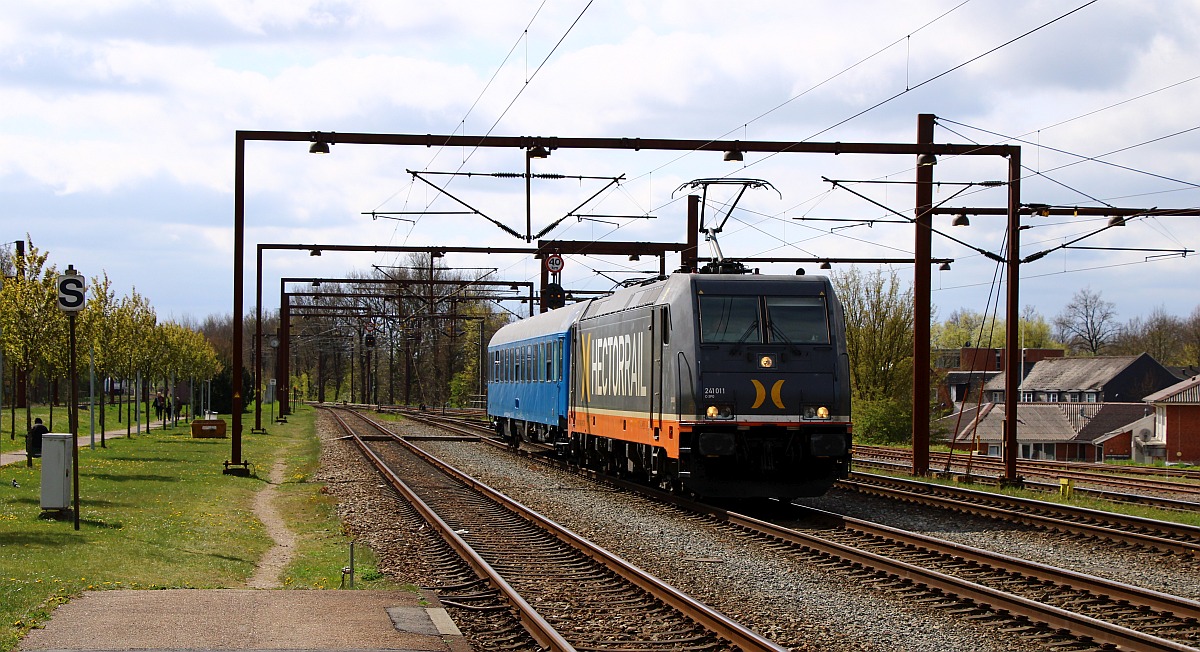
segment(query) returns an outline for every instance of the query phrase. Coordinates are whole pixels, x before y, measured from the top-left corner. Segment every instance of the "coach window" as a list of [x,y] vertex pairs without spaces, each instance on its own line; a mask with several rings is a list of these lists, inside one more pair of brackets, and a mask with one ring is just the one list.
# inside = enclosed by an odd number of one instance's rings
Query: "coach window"
[[767,296],[766,300],[768,327],[768,341],[788,343],[826,344],[830,342],[826,307],[824,297],[805,297]]
[[700,295],[699,301],[702,343],[758,343],[762,341],[759,331],[759,316],[758,297],[748,296],[724,296]]
[[562,351],[562,340],[555,340],[552,345],[553,355],[553,380],[556,382],[561,381]]

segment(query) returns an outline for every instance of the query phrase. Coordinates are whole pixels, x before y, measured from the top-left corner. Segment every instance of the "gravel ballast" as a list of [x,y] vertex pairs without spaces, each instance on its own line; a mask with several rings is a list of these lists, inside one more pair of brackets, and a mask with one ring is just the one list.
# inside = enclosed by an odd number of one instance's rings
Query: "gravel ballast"
[[[418,445],[517,500],[793,650],[913,651],[978,651],[1028,649],[1036,645],[996,626],[964,618],[902,598],[838,570],[766,549],[761,542],[672,508],[532,461],[517,458],[485,444],[459,441],[420,441]],[[1195,597],[1200,590],[1196,563],[1092,541],[1046,533],[912,505],[904,505],[836,489],[825,496],[801,501],[811,506],[1160,591]],[[430,544],[430,530],[390,493],[349,443],[329,439],[323,457],[323,474],[329,474],[330,491],[339,497],[347,526],[378,553],[381,569],[400,580],[428,586],[439,583],[438,572],[419,558]],[[435,429],[408,421],[391,426],[401,434],[436,434]]]

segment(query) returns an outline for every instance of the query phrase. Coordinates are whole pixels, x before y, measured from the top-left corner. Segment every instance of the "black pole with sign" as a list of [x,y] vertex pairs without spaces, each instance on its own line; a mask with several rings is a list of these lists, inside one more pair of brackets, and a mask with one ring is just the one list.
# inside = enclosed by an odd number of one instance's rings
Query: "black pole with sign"
[[85,304],[86,288],[84,277],[75,270],[72,264],[58,279],[58,305],[67,315],[69,322],[69,372],[71,380],[71,389],[69,409],[69,425],[72,436],[73,511],[74,515],[74,530],[80,530],[79,448],[78,443],[78,386],[76,342],[76,313],[83,309]]

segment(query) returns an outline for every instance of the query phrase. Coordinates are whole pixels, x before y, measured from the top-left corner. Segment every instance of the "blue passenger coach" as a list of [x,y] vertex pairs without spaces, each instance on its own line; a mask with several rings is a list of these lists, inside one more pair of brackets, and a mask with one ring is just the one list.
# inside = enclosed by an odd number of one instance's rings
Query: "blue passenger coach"
[[546,434],[564,429],[568,412],[570,383],[568,374],[572,346],[571,328],[589,302],[581,302],[561,309],[540,314],[506,326],[493,337],[488,347],[490,367],[488,390],[488,412],[493,418],[502,417],[499,421],[507,431],[499,433],[504,436],[542,439]]

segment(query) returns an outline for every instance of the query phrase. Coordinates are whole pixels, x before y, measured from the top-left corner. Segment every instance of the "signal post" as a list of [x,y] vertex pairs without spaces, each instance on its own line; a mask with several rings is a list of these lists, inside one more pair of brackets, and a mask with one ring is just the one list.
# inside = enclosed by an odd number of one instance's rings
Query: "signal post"
[[76,329],[76,314],[86,306],[86,285],[84,277],[70,264],[67,269],[59,278],[57,282],[59,308],[67,315],[69,322],[69,371],[71,382],[69,413],[69,426],[72,437],[73,514],[75,531],[80,529],[79,451],[78,446],[78,391]]

